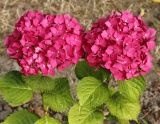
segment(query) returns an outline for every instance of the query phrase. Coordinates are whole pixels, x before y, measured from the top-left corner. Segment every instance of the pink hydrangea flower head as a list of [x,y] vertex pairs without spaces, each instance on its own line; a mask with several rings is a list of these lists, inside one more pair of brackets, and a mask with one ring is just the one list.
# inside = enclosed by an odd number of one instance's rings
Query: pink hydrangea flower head
[[26,13],[16,22],[15,28],[12,34],[8,36],[5,40],[5,44],[7,48],[7,52],[11,58],[16,59],[21,68],[21,71],[26,75],[38,75],[36,74],[41,73],[44,75],[54,75],[54,70],[57,69],[61,71],[62,70],[66,68],[72,64],[76,64],[78,61],[82,56],[82,42],[83,28],[76,19],[67,14],[55,15],[44,14],[40,12],[36,11],[30,11]]
[[152,58],[149,52],[155,48],[155,41],[156,37],[155,36],[156,32],[154,28],[149,28],[139,16],[136,16],[132,14],[128,11],[124,11],[124,12],[119,13],[113,12],[110,16],[103,18],[99,19],[97,22],[93,23],[92,28],[86,33],[85,38],[86,41],[83,46],[84,50],[86,53],[86,59],[90,65],[99,67],[103,67],[109,70],[110,70],[114,77],[118,80],[122,80],[127,79],[141,75],[143,75],[150,71],[152,67]]

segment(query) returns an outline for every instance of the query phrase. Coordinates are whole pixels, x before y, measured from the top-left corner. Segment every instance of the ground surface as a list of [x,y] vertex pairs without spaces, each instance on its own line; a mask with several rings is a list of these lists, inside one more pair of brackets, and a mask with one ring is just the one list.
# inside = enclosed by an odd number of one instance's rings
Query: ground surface
[[[148,124],[160,124],[160,78],[159,80],[160,74],[160,4],[154,3],[150,0],[0,0],[0,74],[3,74],[9,70],[18,69],[17,63],[7,57],[5,50],[2,44],[2,40],[13,30],[14,25],[16,21],[25,11],[30,10],[40,10],[44,12],[53,14],[58,13],[69,13],[78,18],[83,25],[88,29],[90,26],[91,22],[95,21],[96,19],[109,13],[114,10],[119,11],[128,9],[138,15],[141,14],[144,18],[148,24],[148,25],[157,29],[157,47],[153,53],[154,57],[154,68],[152,72],[146,77],[148,86],[141,101],[142,105],[142,112],[140,115],[139,120],[142,121],[146,120]],[[23,106],[15,108],[12,108],[9,106],[0,98],[0,121],[6,118],[7,115],[17,110],[24,108],[28,108],[33,111],[36,111],[39,115],[43,115],[43,112],[41,110],[41,98],[37,95],[34,102],[29,105],[27,104]],[[63,119],[63,116],[59,114],[54,115],[58,118]],[[70,75],[70,71],[66,71],[66,74]],[[74,84],[74,80],[72,80],[73,85]],[[106,124],[110,124],[107,121]],[[74,74],[72,78],[74,79]]]

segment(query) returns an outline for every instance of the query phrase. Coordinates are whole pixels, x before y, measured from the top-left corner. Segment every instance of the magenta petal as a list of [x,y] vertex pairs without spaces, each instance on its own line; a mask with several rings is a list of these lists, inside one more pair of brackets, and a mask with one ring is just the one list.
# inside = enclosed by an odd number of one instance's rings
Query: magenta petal
[[54,76],[55,76],[55,73],[53,69],[49,69],[48,72],[49,75]]
[[52,41],[50,40],[45,40],[45,44],[48,45],[52,45]]
[[155,49],[156,45],[154,41],[149,41],[148,43],[147,41],[147,46],[149,50],[151,50]]
[[93,45],[91,48],[91,50],[94,52],[92,53],[97,53],[99,49],[100,48],[96,45]]
[[7,50],[7,54],[11,55],[14,54],[15,54],[15,49],[13,48],[8,48]]
[[106,30],[104,30],[101,34],[102,37],[104,38],[108,38],[108,34]]
[[57,29],[55,27],[51,27],[50,29],[53,35],[57,35]]
[[54,21],[56,24],[60,24],[64,23],[64,17],[61,15],[57,15],[54,20]]
[[51,59],[50,62],[50,63],[53,69],[54,68],[57,66],[57,61],[55,59]]
[[109,46],[106,50],[105,52],[110,55],[111,54],[113,53],[113,47],[111,46]]
[[47,27],[48,25],[48,20],[47,19],[43,19],[41,22],[41,24],[43,27]]
[[123,71],[123,67],[122,64],[118,63],[116,63],[112,66],[115,68],[117,68],[117,70]]
[[129,57],[134,57],[135,51],[135,49],[134,48],[130,48],[129,50],[128,48],[127,55]]

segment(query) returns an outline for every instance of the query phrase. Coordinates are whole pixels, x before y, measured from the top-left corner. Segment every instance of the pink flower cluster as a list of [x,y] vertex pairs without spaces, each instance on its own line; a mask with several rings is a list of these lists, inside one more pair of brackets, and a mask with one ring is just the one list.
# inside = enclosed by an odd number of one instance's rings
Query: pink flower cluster
[[21,68],[21,71],[26,75],[36,75],[41,72],[44,75],[54,75],[55,68],[60,71],[66,68],[72,64],[76,64],[82,56],[83,52],[85,52],[86,58],[90,65],[98,67],[102,67],[110,70],[114,77],[118,80],[128,79],[134,77],[145,74],[151,70],[152,66],[152,58],[149,52],[155,48],[155,37],[156,31],[152,28],[148,28],[144,21],[140,17],[132,15],[130,12],[126,11],[119,13],[113,13],[108,17],[99,19],[85,35],[83,28],[76,19],[67,14],[55,15],[44,14],[40,12],[36,11],[29,11],[20,18],[16,24],[15,29],[12,34],[7,37],[5,41],[5,44],[7,48],[7,52],[11,58],[16,59]]
[[85,37],[86,41],[83,46],[86,53],[86,58],[90,65],[100,67],[100,66],[110,70],[114,77],[118,80],[128,79],[134,77],[141,75],[143,75],[150,71],[152,66],[152,58],[149,52],[155,48],[155,37],[156,31],[152,28],[148,28],[146,24],[144,22],[139,16],[135,16],[130,13],[131,12],[125,11],[121,13],[114,13],[108,17],[99,19],[96,23],[94,23],[91,29],[87,32]]
[[17,60],[21,68],[21,71],[26,75],[31,75],[29,74],[35,75],[39,73],[41,73],[44,75],[54,75],[56,67],[60,71],[66,68],[72,64],[76,64],[81,57],[82,55],[82,41],[83,29],[82,27],[76,19],[67,14],[55,15],[42,14],[41,12],[36,11],[34,12],[30,11],[26,13],[17,21],[14,32],[5,39],[5,44],[7,48],[7,52],[10,56],[12,58]]

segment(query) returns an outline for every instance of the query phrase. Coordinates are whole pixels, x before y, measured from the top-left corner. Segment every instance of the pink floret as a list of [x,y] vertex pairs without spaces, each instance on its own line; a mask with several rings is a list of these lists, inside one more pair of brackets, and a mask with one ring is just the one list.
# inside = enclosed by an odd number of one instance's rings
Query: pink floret
[[21,71],[26,75],[38,75],[36,74],[41,73],[44,75],[54,75],[55,71],[55,69],[62,70],[63,70],[68,67],[72,64],[76,64],[78,61],[82,56],[82,38],[83,32],[84,32],[82,27],[76,19],[67,14],[55,15],[44,14],[40,12],[36,11],[32,12],[33,11],[28,11],[30,12],[25,13],[18,21],[15,26],[15,29],[12,34],[8,36],[5,40],[5,44],[7,48],[7,52],[11,58],[16,59],[21,68]]
[[155,36],[156,32],[155,29],[147,27],[147,26],[141,18],[137,16],[132,15],[129,11],[125,11],[121,13],[114,13],[108,17],[99,19],[96,23],[94,23],[92,27],[87,33],[85,37],[86,42],[85,43],[83,47],[86,53],[86,59],[89,63],[90,65],[99,67],[103,67],[111,71],[112,75],[118,80],[131,79],[129,78],[140,76],[138,75],[143,75],[150,71],[152,67],[152,58],[149,52],[155,48],[155,41],[156,37]]

